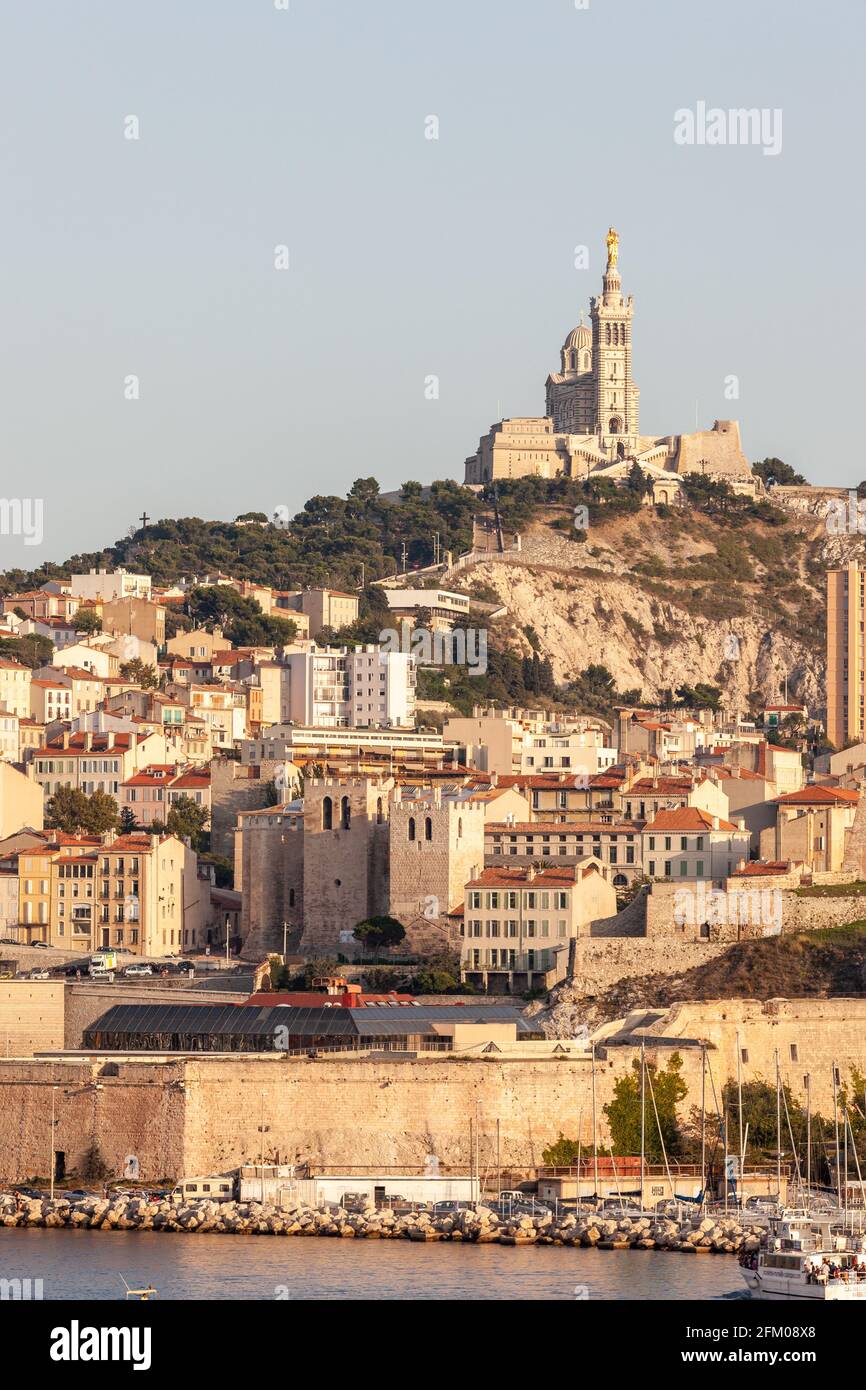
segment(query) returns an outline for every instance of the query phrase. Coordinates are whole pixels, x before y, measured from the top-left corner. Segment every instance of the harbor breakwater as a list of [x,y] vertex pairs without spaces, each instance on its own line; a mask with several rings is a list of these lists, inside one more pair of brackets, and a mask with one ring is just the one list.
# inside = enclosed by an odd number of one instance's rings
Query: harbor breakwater
[[590,1212],[540,1212],[533,1215],[503,1216],[480,1203],[477,1208],[444,1213],[421,1211],[398,1214],[386,1209],[351,1212],[335,1206],[315,1208],[298,1203],[280,1207],[254,1202],[198,1202],[181,1205],[165,1199],[150,1201],[140,1197],[28,1198],[6,1194],[0,1196],[0,1226],[22,1228],[66,1228],[74,1230],[162,1231],[169,1233],[201,1233],[496,1243],[503,1245],[563,1245],[612,1249],[666,1250],[687,1253],[734,1253],[758,1249],[760,1229],[730,1217],[702,1217],[697,1213],[687,1221],[649,1215],[616,1217]]

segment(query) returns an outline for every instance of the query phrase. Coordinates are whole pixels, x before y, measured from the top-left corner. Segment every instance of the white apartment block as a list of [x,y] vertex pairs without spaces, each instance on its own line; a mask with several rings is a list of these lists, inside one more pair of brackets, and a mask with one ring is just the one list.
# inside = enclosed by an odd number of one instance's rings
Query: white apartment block
[[615,747],[604,744],[604,737],[599,730],[569,730],[560,732],[525,733],[521,750],[519,771],[528,773],[563,772],[588,777],[604,771],[615,764],[618,756]]
[[309,651],[289,654],[286,659],[290,672],[289,695],[290,722],[317,727],[410,727],[414,724],[416,675],[414,658],[410,654],[385,652],[374,645],[354,650],[344,649],[313,648]]
[[152,581],[149,575],[131,573],[121,569],[113,572],[91,569],[88,574],[74,575],[70,578],[70,591],[73,597],[85,600],[98,601],[108,601],[120,598],[136,598],[151,599]]
[[456,623],[468,621],[470,613],[470,601],[466,596],[448,591],[431,589],[397,589],[385,591],[388,604],[396,618],[412,622],[416,621],[419,610],[427,610],[430,615],[430,626],[434,632],[450,630]]

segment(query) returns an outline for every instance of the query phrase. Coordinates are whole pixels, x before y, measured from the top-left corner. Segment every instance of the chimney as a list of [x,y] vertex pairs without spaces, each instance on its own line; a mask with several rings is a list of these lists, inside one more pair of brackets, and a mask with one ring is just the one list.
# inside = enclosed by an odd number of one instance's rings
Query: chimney
[[86,750],[90,751],[93,746],[93,732],[89,730],[84,733],[84,745]]
[[717,832],[719,828],[719,819],[718,815],[713,815],[712,820],[712,829]]
[[498,784],[498,777],[499,775],[497,771],[495,771],[490,774],[490,781],[489,783],[490,787],[496,787]]
[[62,736],[62,745],[64,749],[68,749],[70,744],[70,733],[68,729],[64,729]]
[[738,862],[737,866],[737,870],[740,871],[744,870],[746,862],[742,857]]
[[535,869],[533,865],[529,865],[526,869],[525,876],[526,882],[530,882],[534,881],[536,874]]

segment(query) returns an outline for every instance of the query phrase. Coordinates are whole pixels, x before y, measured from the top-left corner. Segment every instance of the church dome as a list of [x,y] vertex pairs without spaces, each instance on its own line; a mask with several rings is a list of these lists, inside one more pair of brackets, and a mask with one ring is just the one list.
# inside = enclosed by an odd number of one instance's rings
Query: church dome
[[581,323],[580,325],[572,330],[567,337],[563,345],[563,351],[580,350],[591,348],[592,342],[591,330],[585,325]]

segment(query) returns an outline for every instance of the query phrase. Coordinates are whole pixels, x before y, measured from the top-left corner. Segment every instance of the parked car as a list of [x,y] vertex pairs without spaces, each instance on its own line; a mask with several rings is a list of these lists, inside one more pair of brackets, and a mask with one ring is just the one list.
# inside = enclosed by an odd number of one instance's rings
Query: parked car
[[475,1203],[468,1201],[448,1199],[436,1202],[433,1206],[433,1214],[444,1215],[451,1214],[461,1210],[473,1210]]
[[46,967],[44,968],[34,968],[29,971],[27,978],[31,980],[49,980],[51,977],[51,971]]
[[48,943],[44,941],[40,940],[36,940],[28,944],[32,947],[48,949]]
[[143,962],[130,964],[123,968],[123,974],[126,977],[141,976],[153,976],[153,969],[151,965]]
[[115,976],[114,970],[107,969],[96,967],[91,967],[89,973],[89,979],[110,983],[114,982]]

